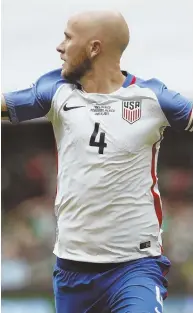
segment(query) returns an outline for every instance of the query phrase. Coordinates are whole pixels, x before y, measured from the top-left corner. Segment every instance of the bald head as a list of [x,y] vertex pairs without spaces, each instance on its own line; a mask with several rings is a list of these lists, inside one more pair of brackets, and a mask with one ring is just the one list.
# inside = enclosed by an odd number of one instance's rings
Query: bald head
[[112,11],[92,11],[78,14],[70,18],[64,33],[65,37],[64,41],[56,48],[59,53],[60,51],[61,59],[65,61],[63,66],[62,75],[69,80],[73,81],[78,80],[94,68],[98,70],[104,68],[104,64],[119,64],[123,52],[126,48],[129,42],[129,30],[126,22],[122,15],[118,12]]
[[78,31],[80,35],[84,36],[85,39],[90,40],[100,40],[103,46],[103,50],[108,52],[113,51],[114,53],[118,53],[122,54],[126,48],[129,42],[129,31],[128,26],[124,18],[120,12],[114,11],[88,11],[75,15],[69,20],[68,25],[73,27],[74,29]]

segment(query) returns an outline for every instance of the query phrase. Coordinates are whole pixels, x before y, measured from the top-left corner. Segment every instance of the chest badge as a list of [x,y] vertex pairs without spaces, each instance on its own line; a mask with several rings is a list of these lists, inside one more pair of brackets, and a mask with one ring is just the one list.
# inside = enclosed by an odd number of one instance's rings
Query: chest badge
[[138,101],[132,100],[130,101],[122,101],[122,118],[131,124],[132,124],[137,121],[141,118],[141,101]]

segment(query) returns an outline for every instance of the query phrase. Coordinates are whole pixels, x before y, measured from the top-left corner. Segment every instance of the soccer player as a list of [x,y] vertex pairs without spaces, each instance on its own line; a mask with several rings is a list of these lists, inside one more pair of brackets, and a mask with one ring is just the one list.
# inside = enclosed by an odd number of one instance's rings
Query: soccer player
[[3,116],[8,115],[12,123],[46,116],[53,126],[58,152],[58,165],[57,194],[55,202],[58,229],[54,252],[57,257],[53,278],[56,308],[56,313],[163,313],[163,300],[167,295],[167,281],[165,276],[170,266],[169,260],[162,255],[161,231],[162,219],[161,202],[157,184],[156,167],[159,148],[165,127],[170,126],[177,130],[193,131],[193,114],[191,102],[178,93],[167,89],[165,85],[157,79],[143,80],[127,72],[120,69],[120,59],[129,42],[129,29],[121,13],[105,11],[81,13],[71,18],[64,33],[65,37],[57,49],[63,62],[62,69],[55,70],[40,77],[32,88],[4,94],[2,101]]

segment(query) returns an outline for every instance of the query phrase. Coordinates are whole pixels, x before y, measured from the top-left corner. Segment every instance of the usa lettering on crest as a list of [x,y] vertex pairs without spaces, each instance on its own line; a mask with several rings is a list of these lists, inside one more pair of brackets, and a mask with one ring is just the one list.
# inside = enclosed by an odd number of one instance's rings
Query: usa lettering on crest
[[132,124],[141,118],[141,101],[138,101],[132,100],[130,101],[123,101],[122,104],[122,115],[123,119]]

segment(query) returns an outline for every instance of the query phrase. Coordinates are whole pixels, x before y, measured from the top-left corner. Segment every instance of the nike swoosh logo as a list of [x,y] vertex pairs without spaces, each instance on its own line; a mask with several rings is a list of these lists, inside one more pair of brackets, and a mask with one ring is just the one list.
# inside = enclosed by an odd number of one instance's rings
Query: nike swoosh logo
[[66,103],[63,108],[64,111],[66,111],[79,108],[86,107],[84,106],[77,106],[67,107],[67,103]]

